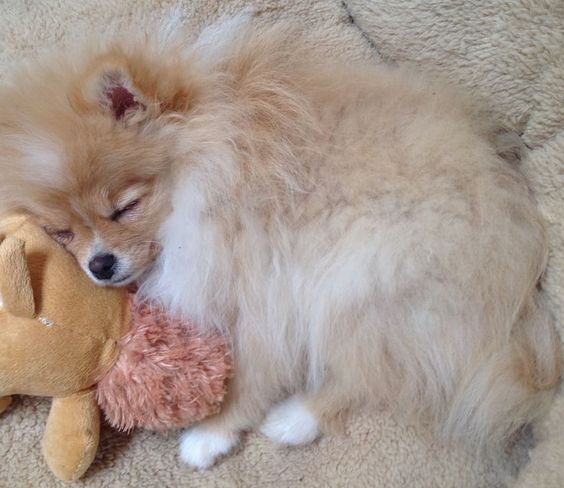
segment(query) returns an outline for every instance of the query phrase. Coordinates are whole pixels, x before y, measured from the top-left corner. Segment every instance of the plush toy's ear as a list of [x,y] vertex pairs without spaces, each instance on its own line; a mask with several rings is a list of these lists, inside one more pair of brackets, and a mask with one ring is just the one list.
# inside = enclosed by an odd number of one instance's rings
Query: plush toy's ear
[[125,68],[117,67],[107,67],[96,73],[91,83],[88,96],[105,109],[117,120],[122,119],[125,115],[146,110],[147,102],[139,89],[136,88]]
[[5,310],[17,316],[33,318],[35,313],[35,306],[33,292],[29,270],[24,251],[25,243],[19,239],[12,237],[6,237],[0,245],[0,295]]

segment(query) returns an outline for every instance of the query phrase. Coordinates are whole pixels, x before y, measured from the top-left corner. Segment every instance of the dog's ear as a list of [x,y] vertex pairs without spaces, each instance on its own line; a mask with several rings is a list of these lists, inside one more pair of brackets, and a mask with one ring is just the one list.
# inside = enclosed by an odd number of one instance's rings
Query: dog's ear
[[124,116],[146,110],[148,103],[140,91],[134,84],[131,78],[125,69],[118,67],[109,67],[102,70],[96,74],[89,87],[88,93],[88,97],[93,101],[113,115],[116,120],[122,119]]

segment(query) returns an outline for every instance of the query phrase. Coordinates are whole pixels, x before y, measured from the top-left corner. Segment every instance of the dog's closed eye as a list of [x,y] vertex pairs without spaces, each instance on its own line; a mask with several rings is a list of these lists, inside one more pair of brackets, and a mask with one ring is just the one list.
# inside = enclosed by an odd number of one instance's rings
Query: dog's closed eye
[[125,206],[121,208],[114,211],[110,217],[112,221],[116,222],[120,220],[120,219],[133,211],[138,205],[140,201],[139,199],[136,199]]
[[74,238],[74,233],[69,230],[58,230],[46,227],[45,230],[48,235],[56,241],[64,246],[70,244]]

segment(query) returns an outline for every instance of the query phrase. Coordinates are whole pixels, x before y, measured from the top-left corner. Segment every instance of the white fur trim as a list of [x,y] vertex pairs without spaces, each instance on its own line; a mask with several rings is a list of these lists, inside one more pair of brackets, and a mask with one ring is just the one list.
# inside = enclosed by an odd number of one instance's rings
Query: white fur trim
[[298,397],[293,397],[285,402],[273,408],[270,412],[261,428],[261,432],[275,443],[291,445],[300,445],[307,444],[315,440],[319,434],[319,428],[317,420],[304,404],[302,399]]
[[180,457],[182,461],[190,466],[199,470],[203,470],[212,466],[219,457],[228,453],[238,442],[238,436],[235,434],[227,434],[209,431],[199,427],[193,427],[185,432],[181,437],[180,442]]

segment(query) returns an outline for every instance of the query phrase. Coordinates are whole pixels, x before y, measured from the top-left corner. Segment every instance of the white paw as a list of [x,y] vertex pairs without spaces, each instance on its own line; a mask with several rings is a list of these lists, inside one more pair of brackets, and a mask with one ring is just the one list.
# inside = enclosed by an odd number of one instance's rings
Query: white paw
[[212,466],[219,457],[228,453],[238,442],[238,435],[232,433],[228,434],[210,431],[200,427],[193,427],[181,435],[180,442],[180,457],[182,461],[190,466],[199,470],[203,470]]
[[267,416],[260,430],[266,436],[278,444],[295,445],[301,445],[309,443],[315,440],[319,434],[319,428],[317,420],[304,404],[301,398],[297,397],[293,397],[285,402],[274,407]]

